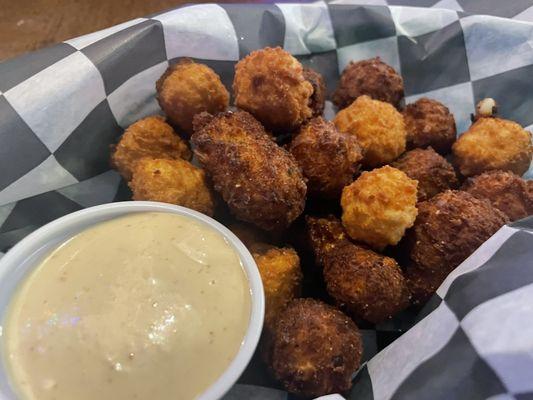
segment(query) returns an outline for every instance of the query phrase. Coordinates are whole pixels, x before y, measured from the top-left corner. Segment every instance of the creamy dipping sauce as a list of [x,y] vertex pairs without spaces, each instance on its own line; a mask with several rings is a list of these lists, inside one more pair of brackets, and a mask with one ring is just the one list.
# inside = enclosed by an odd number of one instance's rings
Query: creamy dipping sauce
[[137,213],[100,223],[78,234],[53,251],[22,283],[12,300],[4,324],[4,350],[12,384],[22,398],[31,400],[190,399],[197,397],[223,373],[239,350],[250,320],[251,300],[249,285],[238,254],[222,235],[205,225],[190,218],[171,213]]

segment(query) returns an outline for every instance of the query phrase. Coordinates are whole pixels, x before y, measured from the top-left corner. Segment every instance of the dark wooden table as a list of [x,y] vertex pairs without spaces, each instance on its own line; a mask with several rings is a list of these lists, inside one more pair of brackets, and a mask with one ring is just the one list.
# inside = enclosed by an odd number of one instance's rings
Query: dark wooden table
[[0,0],[0,61],[8,58],[74,37],[98,30],[138,17],[171,8],[184,3],[199,2],[203,1],[179,0]]

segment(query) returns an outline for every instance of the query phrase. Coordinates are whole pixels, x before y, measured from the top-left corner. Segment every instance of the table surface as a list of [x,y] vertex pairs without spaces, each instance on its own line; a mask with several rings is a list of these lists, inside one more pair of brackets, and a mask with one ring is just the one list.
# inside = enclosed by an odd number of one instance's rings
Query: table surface
[[[14,0],[0,0],[0,61],[71,38],[98,30],[138,17],[171,8],[184,3],[199,2],[188,0]],[[231,2],[239,2],[235,0]]]
[[[172,8],[184,3],[194,3],[209,2],[205,0],[14,0],[0,0],[0,61],[68,39],[105,28],[131,19]],[[447,8],[472,14],[485,14],[525,21],[533,23],[533,0],[514,0],[510,2],[503,2],[499,0],[379,0],[350,0],[355,2],[379,4],[400,5]],[[211,0],[211,2],[270,2],[279,1],[308,2],[313,0]]]

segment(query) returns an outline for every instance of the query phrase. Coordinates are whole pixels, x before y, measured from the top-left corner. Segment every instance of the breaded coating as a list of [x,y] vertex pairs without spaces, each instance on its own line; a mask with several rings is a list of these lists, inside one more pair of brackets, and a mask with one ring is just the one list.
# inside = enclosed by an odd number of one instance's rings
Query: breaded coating
[[360,365],[362,353],[362,340],[359,330],[352,320],[341,312],[326,304],[312,299],[298,299],[291,302],[279,320],[275,334],[274,340],[271,366],[274,374],[288,392],[301,396],[316,397],[327,394],[347,391],[352,385],[351,377]]
[[232,223],[227,226],[239,239],[249,249],[255,244],[268,241],[264,232],[265,231],[261,231],[251,224],[247,224],[241,222],[237,223]]
[[427,200],[435,195],[448,189],[454,189],[458,187],[459,183],[455,171],[449,162],[430,147],[426,149],[416,149],[406,152],[397,160],[390,165],[402,171],[410,178],[418,181],[418,189],[417,193],[418,201],[423,201]]
[[212,179],[215,190],[219,192],[233,214],[240,220],[252,223],[265,230],[280,230],[286,228],[302,213],[305,204],[306,186],[301,172],[294,158],[285,150],[277,146],[258,121],[245,111],[221,113],[202,126],[192,137],[195,154]]
[[[488,201],[478,199],[467,192],[448,190],[418,205],[419,214],[413,227],[406,236],[407,251],[412,264],[407,266],[407,276],[414,276],[420,280],[424,280],[424,275],[435,282],[425,284],[434,291],[446,276],[472,253],[501,227],[508,222],[508,218],[500,211],[492,206]],[[421,274],[412,268],[418,269]]]
[[185,142],[176,134],[171,126],[166,123],[163,117],[159,116],[150,116],[137,121],[128,127],[120,139],[111,156],[111,163],[113,168],[117,169],[124,179],[131,180],[132,171],[138,161],[144,157],[155,158],[181,159],[190,160],[191,156],[191,152]]
[[411,304],[417,306],[425,304],[436,291],[445,279],[447,275],[444,270],[440,271],[426,271],[415,266],[409,266],[404,273],[404,274],[411,297]]
[[196,63],[189,59],[183,59],[178,63],[169,67],[156,83],[157,99],[162,109],[172,123],[189,136],[193,133],[192,122],[194,115],[202,112],[217,113],[225,110],[229,104],[229,93],[222,83],[219,76],[207,65]]
[[302,280],[303,275],[300,266],[300,260],[296,251],[290,247],[276,247],[265,242],[267,239],[265,233],[248,224],[240,223],[234,223],[229,225],[229,229],[242,241],[249,250],[253,257],[257,265],[261,276],[265,294],[265,312],[264,327],[268,336],[267,340],[271,339],[270,335],[273,333],[277,318],[286,307],[290,301],[300,296]]
[[304,67],[303,70],[304,78],[312,85],[313,89],[313,93],[310,99],[309,107],[312,109],[313,117],[321,116],[324,110],[326,97],[326,86],[323,78],[321,74],[314,70],[310,68]]
[[486,240],[509,220],[506,216],[487,201],[478,199],[465,191],[448,190],[437,195],[431,199],[418,205],[419,213],[413,228],[409,233],[409,239],[411,244],[410,258],[418,267],[426,270],[435,271],[445,269],[448,273],[456,267]]
[[507,215],[510,221],[514,221],[528,216],[533,214],[533,191],[528,189],[526,181],[517,175],[510,172],[494,170],[482,174],[468,179],[463,186],[462,190],[466,191],[479,199],[486,199],[495,207]]
[[301,295],[302,274],[299,257],[295,250],[289,247],[281,248],[276,247],[262,243],[256,243],[250,247],[251,253],[258,267],[261,277],[265,294],[265,310],[264,327],[270,335],[274,330],[278,318],[290,302]]
[[339,131],[354,135],[358,140],[363,150],[364,156],[362,162],[363,166],[372,168],[378,166],[391,162],[405,151],[406,141],[406,134],[405,127],[402,115],[390,104],[376,100],[372,100],[369,96],[360,96],[349,106],[338,113],[333,121]]
[[337,303],[347,310],[349,314],[363,319],[373,323],[379,323],[393,316],[404,309],[409,305],[409,293],[406,281],[399,266],[393,258],[386,257],[372,251],[353,244],[338,247],[325,258],[324,275],[328,293],[334,298]]
[[446,106],[436,100],[425,98],[421,98],[415,102],[407,105],[402,113],[404,117],[407,134],[407,148],[425,148],[431,146],[434,150],[443,155],[448,154],[451,150],[451,148],[456,139],[456,127],[454,117]]
[[333,96],[333,103],[340,109],[347,107],[356,99],[360,96],[365,95],[369,96],[374,99],[386,102],[398,107],[404,95],[403,79],[392,67],[385,63],[378,57],[370,59],[364,60],[357,62],[351,61],[343,71],[339,83],[339,85]]
[[355,136],[339,132],[333,123],[326,121],[321,117],[316,117],[302,127],[289,146],[289,150],[296,160],[307,180],[308,194],[334,199],[339,197],[344,187],[352,182],[354,175],[359,170],[359,162],[362,158],[362,151]]
[[280,47],[273,48],[267,47],[260,50],[254,51],[238,62],[235,68],[235,74],[233,86],[236,106],[253,114],[267,129],[277,133],[287,133],[298,127],[313,115],[313,111],[310,105],[313,92],[313,85],[307,81],[301,64],[291,55]]
[[525,130],[518,124],[512,121],[498,118],[480,118],[464,133],[458,139],[453,146],[454,161],[461,174],[467,177],[480,174],[490,170],[503,170],[510,171],[520,176],[526,172],[530,165],[533,153],[533,147],[531,143],[531,133]]
[[129,184],[132,191],[134,200],[144,200],[165,202],[190,208],[210,216],[214,215],[214,199],[205,176],[204,171],[194,166],[190,162],[180,159],[173,160],[165,159],[156,159],[144,158],[138,162],[133,171],[133,176]]
[[382,249],[386,246],[398,244],[406,229],[412,226],[417,215],[417,181],[411,179],[403,172],[388,165],[369,172],[363,172],[359,178],[350,185],[344,188],[341,199],[342,212],[342,222],[348,234],[352,239],[363,242],[376,249]]
[[341,246],[351,243],[340,220],[332,215],[321,218],[320,217],[306,216],[307,234],[310,246],[314,255],[316,264],[320,267],[324,266],[327,257],[336,249]]

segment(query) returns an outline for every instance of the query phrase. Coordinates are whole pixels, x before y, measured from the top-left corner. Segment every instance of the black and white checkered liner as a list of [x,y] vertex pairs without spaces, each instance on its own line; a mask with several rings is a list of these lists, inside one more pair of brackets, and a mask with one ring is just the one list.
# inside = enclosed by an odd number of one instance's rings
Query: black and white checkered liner
[[[34,229],[58,217],[82,208],[131,197],[126,184],[108,167],[109,147],[129,124],[142,117],[160,111],[155,100],[155,82],[171,62],[186,55],[211,65],[230,89],[235,63],[250,51],[266,46],[281,46],[324,75],[329,90],[335,89],[340,73],[349,61],[379,56],[399,71],[404,78],[407,103],[425,95],[443,101],[455,115],[459,133],[466,129],[476,101],[489,95],[499,100],[501,114],[531,129],[533,120],[533,22],[533,0],[507,2],[470,0],[370,0],[320,2],[308,4],[195,5],[132,21],[53,46],[0,64],[0,247],[2,253]],[[532,243],[533,219],[519,225],[502,229],[448,278],[420,316],[408,315],[363,333],[366,360],[370,360],[356,376],[350,399],[533,399],[533,252],[528,245]],[[291,399],[272,382],[259,363],[254,361],[226,399]],[[395,341],[399,334],[418,321],[412,329]],[[471,14],[495,14],[516,20]],[[421,5],[434,8],[411,8],[397,5]],[[332,107],[328,102],[327,114],[331,115]],[[525,177],[533,177],[532,168]]]

